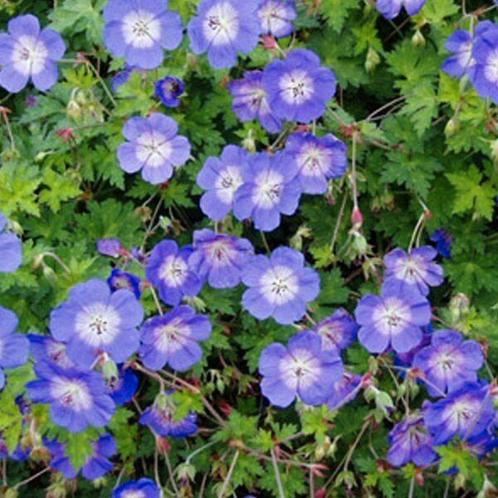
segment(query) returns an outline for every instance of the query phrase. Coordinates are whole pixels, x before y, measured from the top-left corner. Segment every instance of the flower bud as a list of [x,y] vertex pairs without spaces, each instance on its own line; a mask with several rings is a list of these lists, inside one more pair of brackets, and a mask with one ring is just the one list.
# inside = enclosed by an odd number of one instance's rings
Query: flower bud
[[470,300],[464,293],[459,293],[452,297],[450,301],[449,308],[453,324],[455,324],[463,320],[468,313],[470,308]]
[[274,37],[270,35],[263,35],[261,38],[262,43],[263,47],[267,50],[273,50],[277,49],[278,46],[276,41]]
[[446,137],[450,137],[454,135],[455,133],[459,131],[460,127],[460,124],[458,119],[454,116],[447,122],[444,131]]
[[353,226],[353,228],[357,230],[363,225],[363,221],[364,221],[363,215],[359,207],[354,207],[354,208],[351,215],[351,222]]
[[18,498],[19,495],[18,494],[17,490],[13,488],[10,488],[5,491],[5,493],[1,495],[5,497],[3,498]]
[[366,58],[365,64],[365,68],[367,72],[370,72],[374,70],[380,62],[381,60],[379,55],[378,52],[371,47],[369,47]]
[[417,30],[413,36],[412,39],[412,44],[415,46],[421,46],[425,45],[426,41],[423,35],[419,29],[417,29]]
[[492,141],[490,145],[491,151],[491,156],[494,162],[497,163],[498,163],[498,139],[493,141]]
[[155,442],[158,453],[164,455],[162,454],[167,454],[171,450],[171,446],[167,438],[159,436],[156,436]]

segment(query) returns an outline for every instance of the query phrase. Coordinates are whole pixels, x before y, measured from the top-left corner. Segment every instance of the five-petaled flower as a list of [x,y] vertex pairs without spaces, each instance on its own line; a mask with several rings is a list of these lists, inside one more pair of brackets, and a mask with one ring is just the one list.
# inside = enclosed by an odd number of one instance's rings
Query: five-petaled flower
[[293,22],[297,16],[294,0],[263,0],[258,9],[257,14],[261,24],[261,33],[267,35],[271,35],[277,38],[288,36],[293,32]]
[[148,118],[134,117],[128,120],[123,129],[123,134],[128,141],[118,147],[117,154],[121,168],[128,173],[134,173],[140,170],[144,180],[154,185],[164,183],[172,177],[174,168],[178,168],[187,162],[190,156],[191,147],[187,137],[177,135],[178,129],[177,123],[173,119],[159,113],[153,113]]
[[0,57],[2,68],[0,72],[0,85],[9,92],[16,93],[22,90],[27,85],[30,78],[38,90],[45,91],[52,87],[57,81],[58,77],[58,69],[57,62],[61,60],[65,52],[65,45],[59,33],[47,27],[41,31],[39,21],[35,16],[28,14],[11,19],[8,24],[8,33],[0,33]]
[[8,221],[0,212],[0,273],[10,273],[16,271],[22,263],[22,244],[20,239],[15,234],[8,230]]
[[143,69],[154,69],[161,65],[164,55],[164,50],[173,50],[179,46],[183,37],[183,31],[181,19],[178,13],[168,10],[168,0],[159,1],[153,0],[109,0],[104,10],[104,19],[106,23],[104,30],[104,41],[109,51],[116,57],[123,57],[128,65]]
[[261,354],[259,364],[259,371],[263,378],[261,382],[261,388],[263,395],[267,397],[272,405],[280,407],[287,407],[295,400],[296,396],[306,404],[314,406],[325,403],[333,394],[333,384],[343,376],[343,366],[340,358],[335,351],[323,351],[320,337],[312,332],[300,332],[289,339],[287,347],[279,343],[274,343],[265,348]]
[[320,284],[319,276],[313,269],[304,267],[305,262],[303,254],[286,247],[280,247],[273,251],[270,257],[259,255],[252,257],[245,266],[242,273],[242,282],[249,287],[244,293],[242,301],[243,307],[256,318],[261,319],[272,317],[280,324],[290,324],[299,320],[305,315],[307,303],[312,301],[318,296]]

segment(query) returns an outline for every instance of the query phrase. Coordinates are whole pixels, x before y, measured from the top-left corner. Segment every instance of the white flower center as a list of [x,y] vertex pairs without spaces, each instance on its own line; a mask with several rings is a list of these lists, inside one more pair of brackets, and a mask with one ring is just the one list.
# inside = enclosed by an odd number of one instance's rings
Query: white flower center
[[389,298],[384,301],[384,303],[376,308],[373,313],[373,320],[378,326],[382,334],[389,335],[395,335],[402,331],[411,317],[411,312],[402,301],[396,298]]
[[320,364],[317,358],[312,355],[309,351],[303,350],[297,350],[280,362],[279,369],[282,375],[281,377],[287,386],[292,389],[296,389],[298,387],[305,388],[317,381],[320,373]]
[[335,349],[338,343],[340,342],[343,330],[342,326],[336,322],[331,322],[324,324],[317,328],[317,333],[321,336],[322,340],[322,346],[324,350]]
[[408,283],[413,284],[424,280],[426,276],[426,271],[424,262],[417,259],[409,255],[407,258],[400,259],[396,264],[394,268],[394,273],[397,279],[404,281]]
[[284,6],[272,0],[269,0],[259,9],[258,14],[264,32],[273,33],[277,33],[286,27],[288,20],[286,17],[286,10]]
[[498,84],[498,49],[495,49],[489,56],[486,62],[484,69],[484,73],[487,80],[495,84]]
[[462,67],[467,69],[471,67],[476,63],[472,56],[472,50],[473,46],[472,41],[470,41],[463,45],[462,44],[462,49],[458,52],[457,56],[458,62]]
[[452,404],[448,405],[443,414],[443,419],[447,418],[449,427],[454,431],[459,431],[462,429],[471,428],[476,422],[481,410],[481,401],[474,399],[464,399],[459,400]]
[[171,287],[180,287],[185,281],[187,277],[188,269],[186,262],[182,259],[174,255],[167,257],[159,271],[159,277],[167,283]]
[[279,203],[281,197],[283,186],[283,179],[282,175],[274,171],[268,170],[270,171],[265,171],[259,174],[255,181],[256,187],[253,193],[253,201],[255,205],[264,209],[269,209]]
[[122,21],[122,31],[126,44],[138,48],[151,48],[158,40],[161,33],[161,24],[159,19],[158,19],[150,12],[142,10],[134,10],[127,14]]
[[176,318],[166,325],[158,326],[155,332],[156,338],[156,347],[163,353],[172,353],[177,351],[182,348],[187,341],[190,330],[187,324],[186,324],[180,319]]
[[297,158],[298,165],[301,173],[306,176],[323,176],[329,168],[330,155],[325,149],[317,147],[313,144],[311,144],[303,147]]
[[70,368],[74,366],[73,362],[67,357],[65,344],[56,342],[50,341],[47,347],[47,353],[51,361],[63,368]]
[[210,263],[214,266],[224,266],[230,263],[234,254],[233,249],[229,241],[223,240],[219,240],[209,243],[207,248],[208,256]]
[[314,92],[314,86],[313,81],[309,76],[307,72],[303,70],[298,69],[285,74],[281,78],[279,84],[283,99],[289,104],[298,105],[307,102],[312,96]]
[[96,303],[85,307],[77,314],[75,322],[75,329],[81,339],[91,346],[98,347],[111,343],[119,332],[120,328],[121,320],[119,315],[114,308],[102,303]]
[[170,158],[172,151],[171,142],[161,134],[155,131],[142,134],[137,141],[136,154],[138,161],[144,164],[144,166],[156,167],[163,166]]
[[83,381],[64,379],[66,378],[55,378],[52,382],[50,390],[52,397],[65,407],[77,411],[89,410],[92,407],[93,403],[92,397],[87,385]]
[[275,305],[282,305],[292,300],[293,300],[299,289],[298,279],[294,272],[291,268],[283,266],[277,266],[272,268],[271,268],[261,277],[260,282],[261,290],[267,301]]
[[43,42],[36,37],[25,35],[17,39],[12,54],[12,62],[17,72],[18,72],[24,75],[35,75],[41,72],[45,67],[48,56],[48,51]]
[[123,498],[146,498],[146,495],[141,491],[131,490],[129,491],[125,491],[125,493],[121,495],[122,497]]
[[243,180],[238,167],[229,165],[221,171],[216,181],[215,186],[217,197],[225,204],[232,204],[235,193],[242,184]]
[[239,35],[239,20],[238,13],[234,7],[228,2],[219,2],[208,11],[203,23],[203,32],[210,45],[218,46],[230,44]]

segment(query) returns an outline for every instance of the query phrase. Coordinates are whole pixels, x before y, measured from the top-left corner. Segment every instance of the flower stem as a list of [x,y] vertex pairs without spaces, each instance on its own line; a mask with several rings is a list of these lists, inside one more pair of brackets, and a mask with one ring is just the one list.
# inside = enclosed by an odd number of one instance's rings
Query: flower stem
[[273,449],[271,449],[271,455],[272,463],[275,475],[279,496],[279,498],[285,498],[285,494],[282,483],[277,461],[276,456]]
[[236,450],[230,466],[226,477],[223,483],[223,485],[218,496],[218,498],[224,498],[227,489],[233,474],[240,452],[239,450]]

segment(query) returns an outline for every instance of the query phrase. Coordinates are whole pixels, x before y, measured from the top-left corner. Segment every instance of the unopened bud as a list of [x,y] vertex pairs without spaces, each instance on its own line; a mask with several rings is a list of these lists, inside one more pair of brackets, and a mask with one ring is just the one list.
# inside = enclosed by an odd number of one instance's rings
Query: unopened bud
[[366,58],[365,63],[365,68],[367,72],[370,72],[374,70],[380,62],[381,60],[379,55],[378,52],[371,47],[369,47]]
[[171,446],[169,442],[165,437],[157,436],[155,442],[157,451],[161,454],[167,454],[171,450]]
[[454,116],[447,123],[445,127],[444,132],[446,137],[450,137],[454,135],[460,128],[460,124],[458,119]]
[[278,46],[276,41],[274,37],[270,35],[263,35],[261,38],[263,47],[267,50],[273,50],[277,49]]
[[413,36],[412,39],[412,44],[415,46],[421,46],[425,45],[426,41],[424,36],[423,35],[420,30],[417,29],[417,30]]
[[359,207],[354,207],[354,208],[351,215],[351,222],[354,228],[357,230],[363,225],[363,221],[364,221],[363,215]]
[[468,313],[470,308],[470,300],[464,293],[459,293],[452,297],[450,301],[449,307],[453,323],[457,323],[461,321]]

